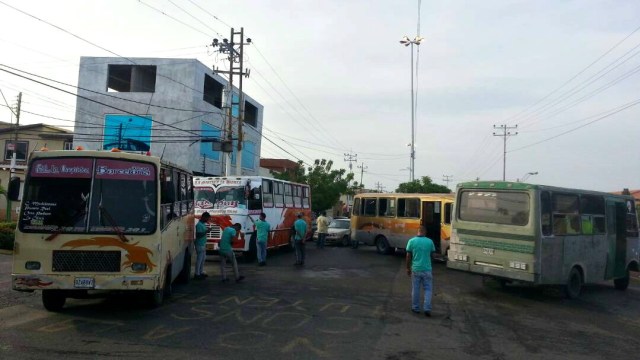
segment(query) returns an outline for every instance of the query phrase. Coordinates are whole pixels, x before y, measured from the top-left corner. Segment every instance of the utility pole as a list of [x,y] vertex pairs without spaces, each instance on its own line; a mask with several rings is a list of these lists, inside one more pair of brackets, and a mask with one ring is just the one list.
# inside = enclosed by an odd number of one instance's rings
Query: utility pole
[[357,154],[345,153],[344,154],[345,158],[344,159],[345,162],[348,162],[348,165],[350,173],[354,172],[352,170],[353,164],[351,163],[356,162],[357,164]]
[[[227,99],[228,100],[227,119],[227,140],[233,142],[233,127],[232,125],[234,104],[238,108],[238,125],[237,130],[238,134],[237,143],[236,170],[236,175],[242,175],[242,156],[244,109],[243,76],[249,77],[249,69],[244,70],[243,56],[244,45],[248,45],[252,42],[250,38],[244,39],[244,30],[241,26],[239,33],[232,28],[230,39],[223,39],[221,44],[218,39],[213,39],[212,47],[219,47],[221,53],[228,54],[228,59],[230,64],[229,71],[214,70],[219,73],[225,73],[229,75]],[[239,89],[238,102],[234,103],[233,79],[235,74],[239,76]],[[231,170],[231,151],[227,156],[225,175],[229,177]],[[235,42],[236,36],[239,36],[239,42]]]
[[360,169],[361,169],[360,186],[363,186],[362,182],[363,180],[363,173],[368,169],[367,165],[366,167],[363,161],[362,165],[356,166]]
[[503,182],[506,178],[506,145],[507,137],[512,136],[517,136],[518,132],[513,133],[508,130],[517,129],[517,125],[510,127],[505,124],[498,126],[494,125],[493,128],[500,131],[500,133],[493,132],[493,136],[499,136],[503,137]]
[[[16,116],[16,124],[14,132],[14,138],[12,156],[10,168],[9,179],[9,182],[13,176],[15,172],[16,161],[17,159],[16,155],[17,147],[20,114],[21,110],[21,103],[22,93],[20,92],[17,99]],[[7,199],[6,220],[8,222],[12,221],[11,220],[12,204],[7,195]]]
[[385,187],[379,182],[376,182],[376,190],[378,193],[382,193]]
[[446,183],[447,189],[449,186],[449,182],[451,182],[453,178],[453,175],[443,175],[443,181],[447,182]]

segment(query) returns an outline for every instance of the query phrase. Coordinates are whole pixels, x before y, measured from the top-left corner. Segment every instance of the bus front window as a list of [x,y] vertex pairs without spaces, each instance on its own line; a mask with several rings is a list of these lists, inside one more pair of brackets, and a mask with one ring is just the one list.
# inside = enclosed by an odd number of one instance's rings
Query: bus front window
[[218,189],[215,195],[214,208],[221,209],[229,207],[233,207],[246,208],[246,202],[245,187],[222,187]]
[[89,227],[89,232],[96,233],[113,233],[122,232],[126,234],[149,234],[154,232],[156,228],[157,210],[157,203],[155,169],[151,164],[102,159],[97,161],[96,170],[91,201]]

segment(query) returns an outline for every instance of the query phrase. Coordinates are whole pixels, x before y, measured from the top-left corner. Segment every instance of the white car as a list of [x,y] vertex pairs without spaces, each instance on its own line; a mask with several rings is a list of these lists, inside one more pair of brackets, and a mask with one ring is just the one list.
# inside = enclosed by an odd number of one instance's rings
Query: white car
[[[351,239],[351,223],[350,219],[346,218],[333,218],[328,227],[328,232],[325,239],[325,244],[337,244],[343,246],[349,246]],[[315,242],[318,238],[318,234],[316,231],[313,236]]]

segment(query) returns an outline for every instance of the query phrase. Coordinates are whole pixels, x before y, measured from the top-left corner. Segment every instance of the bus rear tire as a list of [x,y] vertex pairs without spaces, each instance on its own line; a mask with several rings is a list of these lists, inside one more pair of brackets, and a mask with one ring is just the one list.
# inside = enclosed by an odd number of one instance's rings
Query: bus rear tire
[[183,284],[188,284],[190,280],[191,274],[192,257],[190,252],[188,248],[187,250],[186,248],[184,258],[183,267],[176,280],[178,283]]
[[42,290],[42,299],[43,305],[46,310],[53,312],[58,312],[62,310],[66,301],[66,297],[62,291],[58,290]]
[[565,294],[567,298],[571,299],[575,299],[579,297],[583,283],[582,273],[579,271],[577,267],[573,267],[570,272],[567,280],[567,284],[563,288]]
[[627,268],[625,277],[621,278],[614,279],[614,283],[615,289],[622,291],[626,290],[628,287],[630,280],[630,272],[629,268]]
[[390,253],[394,250],[390,246],[387,240],[384,236],[381,236],[376,239],[376,249],[378,253],[385,255],[392,254]]

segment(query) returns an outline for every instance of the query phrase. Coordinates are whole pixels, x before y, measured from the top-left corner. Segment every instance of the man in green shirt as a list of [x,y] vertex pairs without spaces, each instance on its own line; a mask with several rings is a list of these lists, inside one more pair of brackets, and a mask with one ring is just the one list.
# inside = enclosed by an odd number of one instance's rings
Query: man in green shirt
[[257,254],[258,262],[259,266],[266,266],[267,245],[269,233],[271,229],[269,224],[266,220],[266,214],[261,212],[259,219],[255,223],[255,227],[257,235],[256,237],[257,243]]
[[241,226],[239,223],[235,223],[233,226],[229,226],[224,229],[222,233],[221,239],[219,244],[220,266],[221,272],[222,282],[228,282],[225,270],[227,260],[231,262],[233,269],[236,282],[241,282],[244,278],[244,276],[240,276],[239,273],[237,263],[234,252],[233,253],[231,242],[241,230]]
[[295,265],[304,265],[305,257],[305,240],[307,229],[307,224],[303,217],[303,213],[299,213],[297,216],[298,219],[294,222],[294,232],[295,230],[294,239],[294,245],[296,257],[296,261]]
[[210,218],[210,214],[208,212],[204,212],[201,216],[198,222],[195,227],[196,237],[194,244],[196,252],[196,257],[195,272],[194,279],[203,279],[208,276],[204,271],[204,266],[206,255],[206,235],[208,230],[206,224]]
[[417,236],[409,240],[406,249],[406,267],[407,273],[412,279],[412,306],[411,308],[414,313],[420,313],[420,298],[421,286],[424,290],[424,296],[423,309],[426,316],[430,317],[432,308],[431,300],[432,296],[432,284],[433,280],[432,276],[431,253],[436,251],[433,241],[425,236],[426,231],[424,226],[420,226]]

